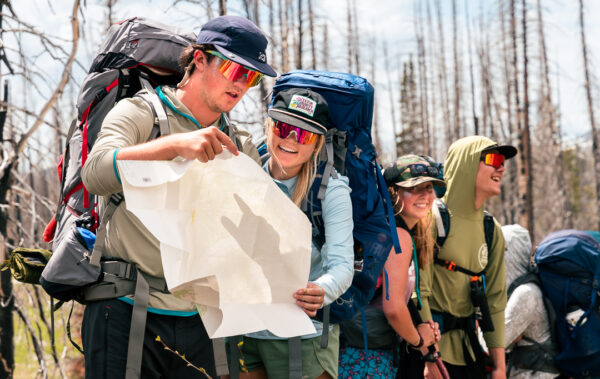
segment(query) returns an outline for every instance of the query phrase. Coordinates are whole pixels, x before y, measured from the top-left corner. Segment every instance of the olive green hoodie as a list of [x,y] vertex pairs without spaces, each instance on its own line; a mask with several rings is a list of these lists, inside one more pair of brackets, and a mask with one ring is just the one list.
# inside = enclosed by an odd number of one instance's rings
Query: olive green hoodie
[[[483,223],[484,211],[483,206],[479,209],[475,209],[475,184],[481,153],[486,148],[497,143],[487,138],[476,135],[460,139],[450,146],[444,165],[444,174],[447,185],[447,192],[443,199],[447,206],[450,214],[450,229],[446,240],[438,255],[440,259],[454,261],[457,265],[474,272],[479,272],[486,268],[486,295],[495,330],[483,335],[489,348],[504,347],[504,311],[506,304],[506,294],[504,258],[505,244],[500,225],[496,222],[493,241],[489,254],[485,239]],[[470,297],[470,277],[463,273],[449,270],[437,264],[430,264],[420,271],[421,279],[420,287],[423,304],[421,314],[424,320],[431,319],[431,310],[450,313],[457,317],[465,317],[474,313]],[[465,365],[462,345],[463,341],[469,346],[468,339],[463,330],[454,330],[444,333],[438,345],[442,354],[443,360],[456,365]]]

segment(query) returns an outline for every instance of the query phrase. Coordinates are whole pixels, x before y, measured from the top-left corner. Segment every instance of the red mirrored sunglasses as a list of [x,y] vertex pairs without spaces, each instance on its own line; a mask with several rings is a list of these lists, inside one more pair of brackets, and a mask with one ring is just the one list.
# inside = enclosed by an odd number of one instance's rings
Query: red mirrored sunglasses
[[275,126],[273,130],[275,135],[282,139],[284,139],[288,137],[293,130],[296,136],[296,141],[301,144],[311,144],[315,142],[317,138],[318,134],[300,128],[280,121],[275,121]]
[[227,58],[218,52],[211,50],[207,50],[206,52],[219,58],[222,60],[218,67],[219,70],[224,77],[234,82],[238,80],[242,77],[245,77],[246,86],[249,88],[258,85],[263,78],[263,74],[259,72],[232,61]]
[[498,169],[504,165],[505,158],[504,155],[497,153],[487,153],[481,157],[481,161],[483,161],[485,165],[491,166],[497,169]]

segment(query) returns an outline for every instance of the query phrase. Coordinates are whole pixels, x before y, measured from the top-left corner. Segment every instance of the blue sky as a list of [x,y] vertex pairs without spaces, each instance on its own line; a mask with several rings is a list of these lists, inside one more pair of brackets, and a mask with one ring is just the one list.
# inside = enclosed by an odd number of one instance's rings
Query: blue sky
[[[392,136],[390,109],[387,92],[390,88],[398,101],[397,71],[410,54],[416,52],[413,22],[415,0],[357,1],[359,27],[361,31],[360,50],[364,60],[361,74],[372,81],[366,68],[370,55],[375,54],[378,65],[374,84],[379,97],[380,135]],[[551,64],[553,86],[560,85],[560,107],[564,134],[568,137],[584,134],[589,128],[589,122],[583,76],[578,17],[578,2],[573,0],[543,0],[548,54]],[[172,0],[121,0],[115,7],[114,20],[135,16],[149,17],[197,31],[200,25],[208,19],[208,14],[197,15],[199,6],[179,5],[177,9],[170,7]],[[35,25],[39,31],[68,39],[71,35],[69,17],[72,7],[72,0],[41,1],[37,0],[23,0],[13,3],[14,10],[30,24]],[[314,0],[316,17],[328,19],[332,65],[331,70],[347,70],[345,54],[346,38],[346,0]],[[82,8],[81,22],[85,22],[86,44],[81,44],[78,57],[83,67],[76,69],[76,76],[82,77],[107,25],[90,21],[106,19],[106,12],[103,5],[96,5],[97,1],[87,0],[87,5]],[[597,57],[600,53],[600,26],[596,21],[600,15],[600,1],[586,0],[586,24],[592,74],[595,79],[600,79]],[[482,10],[492,33],[497,33],[496,8],[499,0],[457,0],[459,12],[459,22],[464,22],[464,5],[468,2],[472,18],[476,18]],[[37,61],[44,64],[51,80],[57,81],[62,65],[46,56],[38,56]],[[383,67],[381,48],[384,41],[388,46],[394,83],[387,80],[388,76]],[[22,41],[32,59],[39,53],[39,47],[26,38]],[[452,25],[449,10],[450,0],[440,0],[444,8],[443,18],[447,28]],[[237,1],[229,0],[229,13],[242,14],[242,10]],[[246,104],[240,107],[240,111],[255,108],[256,100],[245,100]],[[531,22],[530,40],[536,38],[536,25]],[[600,89],[597,85],[594,89],[596,99],[600,99]],[[450,65],[450,48],[446,47],[447,64]],[[393,149],[393,145],[383,143],[387,153]],[[448,28],[446,43],[450,42],[451,32]],[[32,97],[29,103],[41,107]],[[537,2],[529,0],[529,5],[533,8]],[[476,25],[472,24],[472,33],[476,33]],[[461,47],[464,55],[467,49],[466,45]],[[10,47],[11,41],[7,39],[4,43]],[[532,10],[530,18],[535,19],[535,14]],[[466,66],[467,58],[465,54],[463,61]],[[371,35],[376,37],[374,46]]]

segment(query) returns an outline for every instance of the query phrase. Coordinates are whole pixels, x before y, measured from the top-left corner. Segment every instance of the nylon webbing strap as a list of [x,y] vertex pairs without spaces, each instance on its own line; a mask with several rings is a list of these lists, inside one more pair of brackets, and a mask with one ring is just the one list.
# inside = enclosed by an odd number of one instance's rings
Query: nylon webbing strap
[[96,241],[90,258],[90,265],[98,267],[100,266],[100,261],[105,247],[107,230],[106,227],[107,222],[112,216],[115,211],[124,198],[122,193],[118,193],[110,196],[109,201],[103,213],[97,233]]
[[239,343],[244,339],[240,336],[233,336],[229,338],[229,349],[231,365],[229,368],[230,375],[230,379],[239,379],[240,373],[240,356],[241,358]]
[[132,314],[129,337],[127,358],[126,375],[126,379],[141,378],[141,367],[147,312],[147,308],[149,297],[149,286],[144,277],[138,269]]
[[441,259],[438,256],[439,252],[435,252],[437,253],[434,253],[434,263],[439,265],[449,270],[450,271],[456,271],[471,276],[480,276],[486,271],[474,272],[457,265],[454,261],[449,261]]
[[302,342],[301,337],[293,337],[288,340],[289,362],[289,379],[302,379],[302,350],[301,352]]
[[225,338],[217,338],[212,340],[214,358],[217,376],[225,375],[229,375],[229,370],[227,362],[227,357],[225,345]]
[[[103,278],[102,282],[84,289],[84,300],[89,302],[120,297],[135,294],[136,276],[140,274],[136,269],[135,265],[131,263],[119,261],[102,261],[101,266],[103,274]],[[149,288],[156,292],[168,293],[168,288],[164,278],[156,277],[141,273],[148,284]]]
[[140,81],[142,85],[150,94],[147,98],[151,103],[153,107],[157,117],[160,130],[162,136],[170,135],[170,130],[168,121],[166,113],[160,100],[156,95],[155,90],[152,86],[147,79],[140,75]]
[[80,353],[84,354],[82,347],[79,346],[72,338],[71,330],[70,325],[70,320],[72,315],[74,304],[74,302],[71,303],[71,308],[69,312],[66,328],[67,335],[69,340],[72,344]]
[[323,322],[322,320],[323,327],[321,339],[321,347],[322,349],[326,349],[328,345],[329,323],[330,325],[330,305],[328,305],[323,308]]
[[387,189],[387,185],[381,171],[379,165],[375,162],[376,168],[376,173],[378,184],[378,190],[380,194],[384,199],[386,207],[388,222],[390,229],[390,233],[395,251],[396,254],[400,254],[402,252],[398,236],[396,229],[396,224],[395,220],[393,207],[391,203],[391,199],[389,193]]
[[327,163],[324,170],[323,175],[317,196],[318,199],[322,200],[324,199],[329,179],[331,175],[333,168],[333,152],[332,137],[329,133],[326,137],[325,148],[326,146],[327,159]]

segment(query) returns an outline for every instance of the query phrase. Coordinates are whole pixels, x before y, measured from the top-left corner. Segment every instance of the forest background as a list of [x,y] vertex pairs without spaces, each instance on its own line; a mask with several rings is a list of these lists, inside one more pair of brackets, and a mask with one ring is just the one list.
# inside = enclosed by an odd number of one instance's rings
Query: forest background
[[[269,36],[268,60],[279,74],[299,68],[349,72],[363,76],[375,86],[376,94],[373,134],[381,164],[391,163],[399,154],[413,153],[427,154],[442,161],[451,142],[465,135],[480,134],[519,147],[520,155],[507,163],[502,195],[488,204],[488,209],[503,224],[519,223],[529,229],[535,244],[550,231],[568,228],[600,230],[600,143],[597,122],[600,93],[596,53],[600,55],[600,24],[592,22],[600,16],[600,2],[588,0],[197,0],[0,0],[0,137],[0,260],[18,246],[49,248],[40,236],[56,208],[58,193],[56,165],[65,143],[66,133],[74,116],[78,89],[109,26],[125,18],[143,16],[196,32],[204,22],[220,14],[242,15],[256,22]],[[83,356],[73,348],[64,333],[70,305],[54,313],[55,332],[51,328],[50,300],[38,286],[17,284],[6,271],[0,273],[0,378],[79,377],[83,375]],[[235,123],[251,131],[259,140],[265,115],[265,100],[274,82],[267,78],[247,95],[231,114]],[[81,306],[75,305],[70,325],[75,339],[80,341]]]

